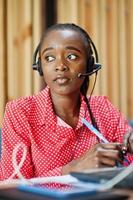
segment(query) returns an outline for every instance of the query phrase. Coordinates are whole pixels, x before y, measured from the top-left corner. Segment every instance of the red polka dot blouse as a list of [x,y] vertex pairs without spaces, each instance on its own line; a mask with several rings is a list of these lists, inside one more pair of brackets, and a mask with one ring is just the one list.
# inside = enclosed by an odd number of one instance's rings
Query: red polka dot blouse
[[[8,103],[6,107],[2,130],[2,155],[0,163],[0,180],[6,179],[11,176],[14,171],[12,160],[12,156],[13,150],[17,144],[21,143],[25,145],[27,150],[26,158],[20,170],[20,171],[25,178],[61,175],[62,166],[66,165],[69,162],[74,159],[77,159],[95,144],[98,143],[97,137],[88,129],[82,124],[81,119],[83,117],[91,123],[90,115],[85,101],[81,94],[81,103],[78,124],[74,129],[67,124],[61,119],[54,114],[49,88],[47,86],[45,89],[36,95],[19,99]],[[107,97],[101,96],[92,96],[90,103],[90,106],[92,111],[101,133],[111,142],[122,142],[123,135],[124,135],[129,125],[122,115],[119,112],[108,100]],[[21,160],[23,152],[20,148],[17,154],[17,164],[19,164]],[[133,156],[129,156],[128,158],[131,162],[133,160]],[[13,178],[17,178],[17,174],[16,176]]]

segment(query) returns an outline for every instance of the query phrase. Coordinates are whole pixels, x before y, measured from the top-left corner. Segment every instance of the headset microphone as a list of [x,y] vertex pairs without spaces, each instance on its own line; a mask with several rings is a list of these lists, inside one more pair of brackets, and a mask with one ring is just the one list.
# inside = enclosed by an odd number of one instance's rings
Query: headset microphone
[[99,63],[95,63],[94,66],[95,66],[93,70],[93,71],[86,73],[79,73],[77,76],[79,77],[77,78],[81,78],[85,76],[90,76],[95,73],[97,73],[97,71],[101,69],[101,64]]

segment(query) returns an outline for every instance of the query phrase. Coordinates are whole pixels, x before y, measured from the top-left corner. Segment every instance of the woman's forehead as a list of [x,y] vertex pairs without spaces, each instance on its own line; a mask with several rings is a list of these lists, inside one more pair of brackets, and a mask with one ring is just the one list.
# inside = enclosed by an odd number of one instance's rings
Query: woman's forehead
[[67,29],[63,30],[65,29],[61,30],[60,29],[58,30],[52,30],[46,34],[46,35],[43,40],[43,43],[46,43],[52,40],[52,41],[55,40],[53,41],[63,40],[67,41],[68,39],[68,43],[70,40],[79,40],[83,43],[85,43],[83,40],[83,39],[80,33],[75,31],[76,30],[65,30]]
[[41,45],[41,51],[45,51],[43,50],[49,48],[56,49],[61,47],[65,48],[69,46],[74,47],[80,50],[84,53],[86,54],[86,53],[88,54],[89,47],[86,44],[83,38],[82,38],[80,33],[73,30],[53,30],[51,31],[45,36],[43,41]]

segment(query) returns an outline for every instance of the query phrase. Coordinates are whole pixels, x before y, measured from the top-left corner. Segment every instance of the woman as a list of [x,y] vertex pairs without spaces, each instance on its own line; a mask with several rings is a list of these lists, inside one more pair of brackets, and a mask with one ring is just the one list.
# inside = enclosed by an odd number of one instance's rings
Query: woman
[[[22,98],[18,100],[7,103],[3,124],[1,170],[1,180],[8,178],[12,175],[13,171],[12,154],[13,150],[17,144],[23,144],[27,150],[26,157],[20,171],[23,177],[27,178],[67,174],[71,171],[82,171],[86,169],[105,167],[114,167],[118,163],[123,163],[123,157],[121,149],[121,145],[125,136],[124,143],[129,153],[133,153],[133,135],[131,131],[125,135],[130,128],[127,122],[114,106],[110,103],[106,97],[98,96],[86,97],[87,90],[89,86],[89,80],[88,76],[83,76],[84,73],[93,71],[94,63],[93,50],[91,45],[91,41],[87,33],[79,27],[73,24],[56,24],[47,30],[40,43],[38,48],[39,52],[39,58],[36,66],[40,74],[44,76],[47,87],[38,94],[33,96]],[[101,143],[97,136],[92,132],[82,123],[81,118],[84,118],[95,126],[110,143],[105,144]],[[23,153],[22,149],[19,149],[16,156],[17,166],[20,163]],[[128,154],[128,160],[132,163],[133,156]],[[14,178],[19,177],[16,174]]]

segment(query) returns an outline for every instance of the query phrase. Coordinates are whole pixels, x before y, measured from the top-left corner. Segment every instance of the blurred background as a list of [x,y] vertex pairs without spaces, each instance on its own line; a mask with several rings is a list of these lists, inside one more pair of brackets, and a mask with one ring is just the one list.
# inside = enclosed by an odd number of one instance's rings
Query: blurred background
[[[57,23],[71,22],[79,25],[86,29],[96,46],[99,55],[99,59],[102,64],[102,69],[99,73],[95,89],[93,94],[100,95],[106,95],[115,106],[129,119],[133,119],[133,57],[133,0],[0,0],[0,70],[0,123],[2,121],[5,105],[7,102],[20,97],[30,95],[36,93],[41,90],[44,86],[43,78],[40,77],[38,73],[32,70],[32,59],[33,53],[40,39],[42,33],[51,25]],[[91,79],[91,85],[93,85],[94,76]]]

